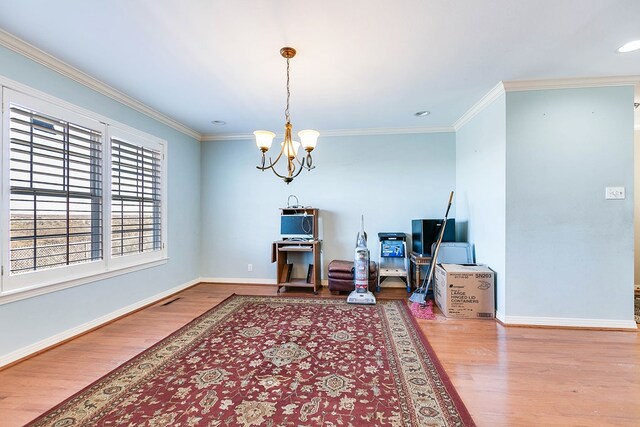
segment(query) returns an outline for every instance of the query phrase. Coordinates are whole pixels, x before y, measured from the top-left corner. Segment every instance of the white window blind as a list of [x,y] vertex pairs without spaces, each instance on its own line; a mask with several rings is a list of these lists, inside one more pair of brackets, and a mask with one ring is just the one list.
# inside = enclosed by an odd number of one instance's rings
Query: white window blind
[[111,138],[111,248],[112,256],[117,257],[133,254],[162,250],[163,243],[162,238],[162,202],[162,173],[163,155],[161,150],[152,148],[146,145],[124,140],[117,138]]
[[16,105],[10,105],[9,117],[10,245],[10,274],[17,274],[44,269],[99,260],[103,258],[102,183],[102,133],[80,125]]

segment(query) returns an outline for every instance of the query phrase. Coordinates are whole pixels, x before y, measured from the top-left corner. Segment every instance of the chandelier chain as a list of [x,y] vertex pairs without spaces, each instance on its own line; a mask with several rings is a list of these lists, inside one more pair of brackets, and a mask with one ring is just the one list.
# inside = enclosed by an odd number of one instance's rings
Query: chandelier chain
[[286,122],[289,123],[290,121],[289,105],[290,103],[290,71],[289,73],[290,67],[290,59],[288,58],[286,59],[287,65],[287,78],[286,83],[287,97],[285,113]]

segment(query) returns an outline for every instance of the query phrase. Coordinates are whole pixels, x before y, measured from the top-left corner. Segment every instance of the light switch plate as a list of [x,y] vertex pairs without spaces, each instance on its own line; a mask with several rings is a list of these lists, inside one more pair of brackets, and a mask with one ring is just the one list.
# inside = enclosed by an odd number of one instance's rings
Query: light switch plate
[[621,199],[625,199],[625,187],[606,187],[605,192],[605,199],[610,200]]

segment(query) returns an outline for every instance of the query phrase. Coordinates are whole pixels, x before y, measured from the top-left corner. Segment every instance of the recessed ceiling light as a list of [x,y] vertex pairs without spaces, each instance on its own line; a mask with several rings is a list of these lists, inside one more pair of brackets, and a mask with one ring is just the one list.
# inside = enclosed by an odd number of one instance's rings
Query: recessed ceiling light
[[419,117],[424,117],[429,115],[430,113],[430,111],[419,111],[415,113],[414,112],[414,116]]
[[214,120],[210,122],[214,125],[221,126],[226,124],[226,122],[221,120]]
[[626,53],[638,50],[640,49],[640,40],[635,40],[627,43],[617,49],[617,52],[622,53]]

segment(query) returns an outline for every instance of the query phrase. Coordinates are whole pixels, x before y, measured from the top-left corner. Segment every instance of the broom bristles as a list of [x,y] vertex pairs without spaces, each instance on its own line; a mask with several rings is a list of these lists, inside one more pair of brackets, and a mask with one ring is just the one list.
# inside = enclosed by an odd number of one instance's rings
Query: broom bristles
[[416,302],[411,303],[410,309],[414,317],[422,319],[433,320],[437,317],[435,315],[433,312],[433,300],[428,300],[425,304],[421,304]]

